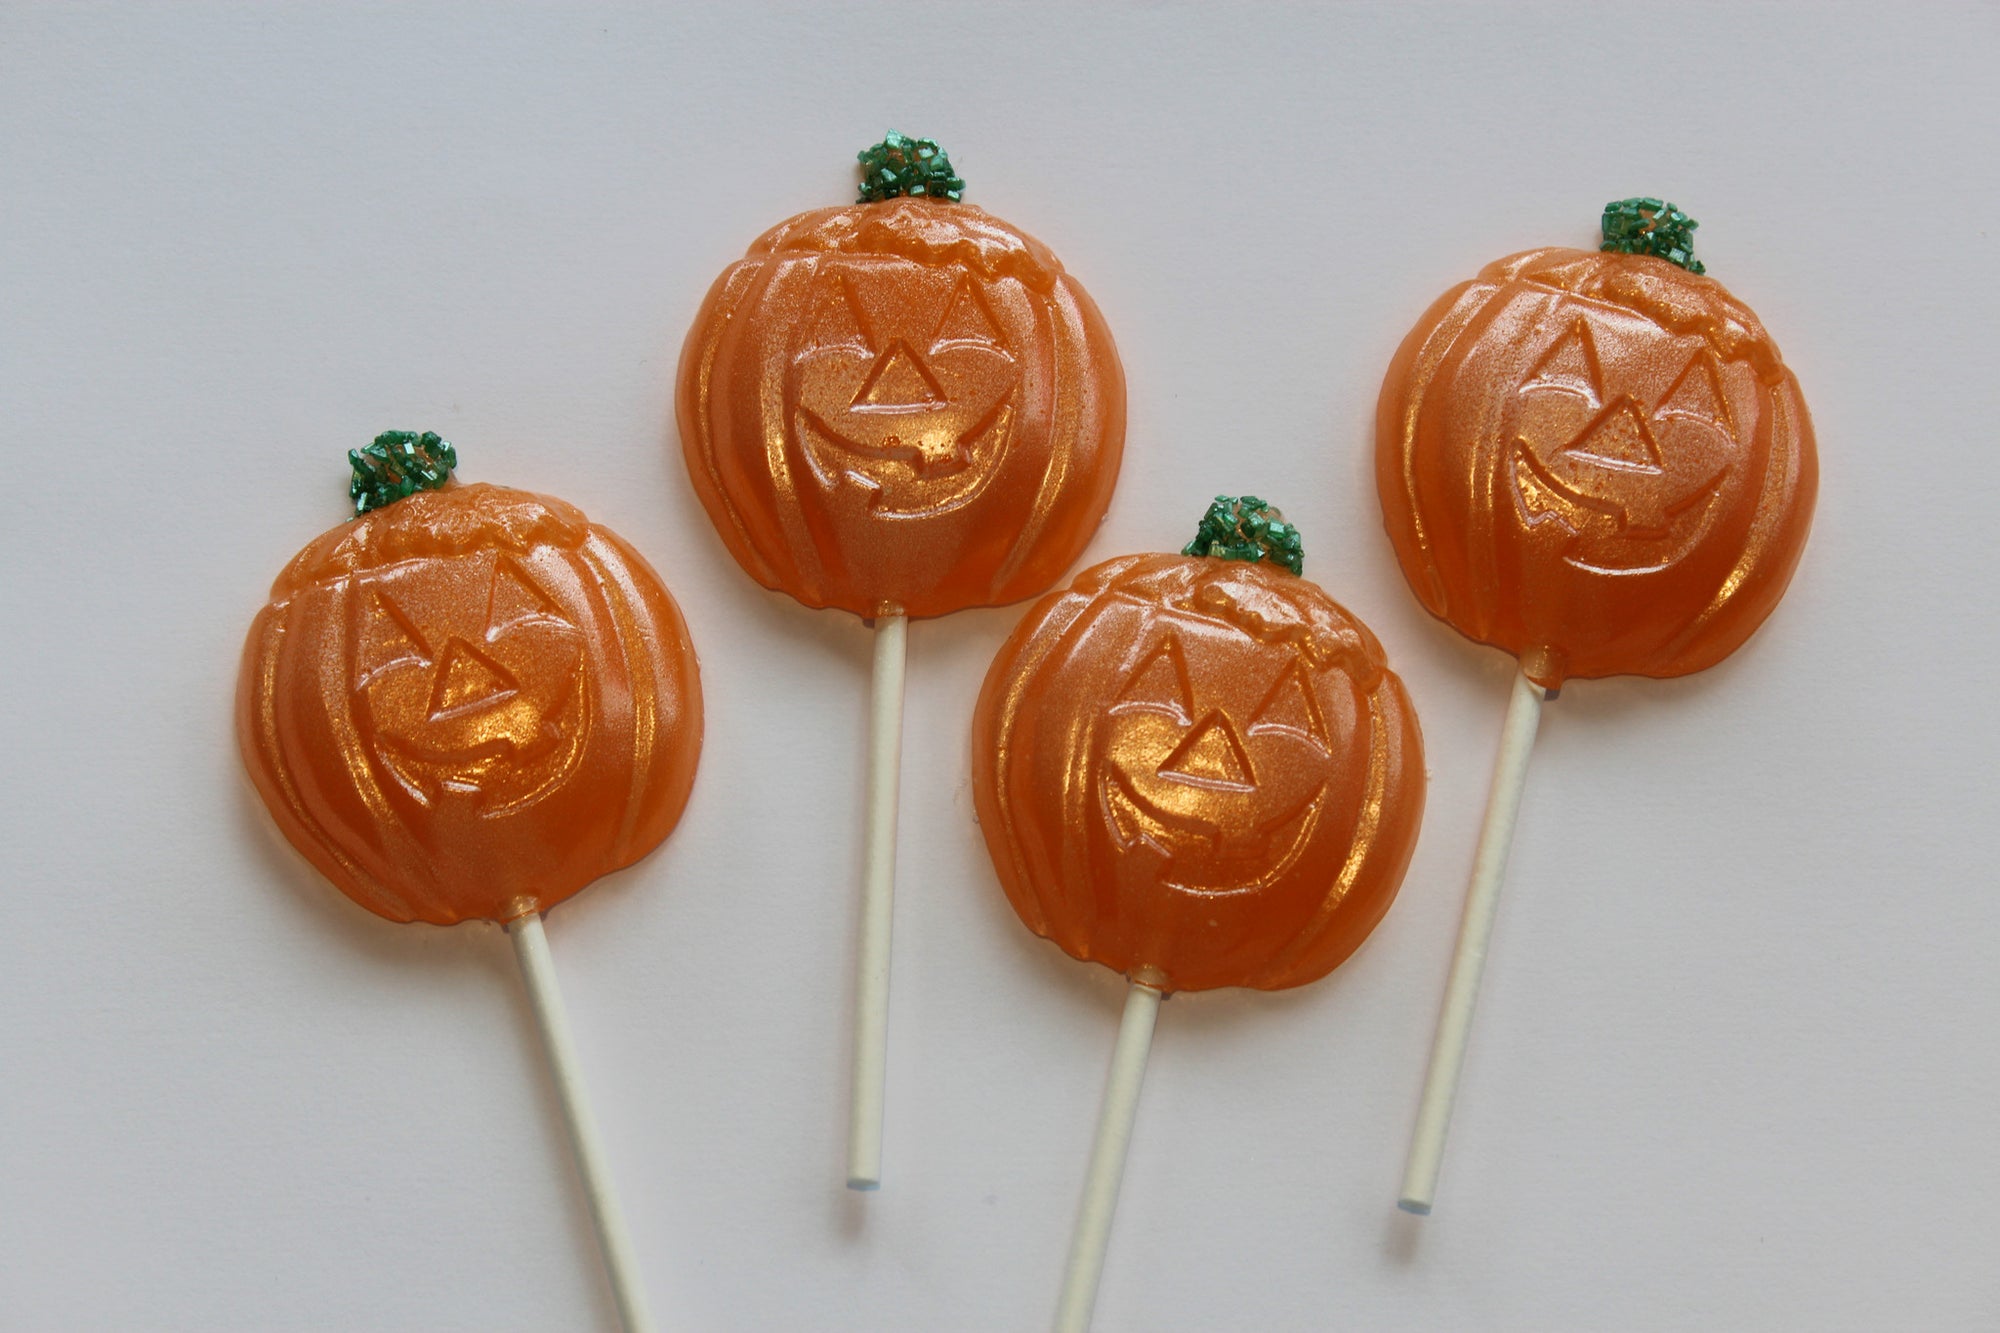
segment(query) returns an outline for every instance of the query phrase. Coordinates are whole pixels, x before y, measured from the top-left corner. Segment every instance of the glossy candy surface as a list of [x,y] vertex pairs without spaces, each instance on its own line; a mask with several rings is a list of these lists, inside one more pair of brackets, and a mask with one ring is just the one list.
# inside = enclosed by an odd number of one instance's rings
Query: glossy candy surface
[[1033,606],[995,659],[977,705],[973,751],[974,792],[982,829],[1003,886],[1022,921],[1069,952],[1170,992],[1233,985],[1278,989],[1317,980],[1351,954],[1388,910],[1414,847],[1425,792],[1421,740],[1413,708],[1372,634],[1311,582],[1270,564],[1181,555],[1139,555],[1098,564]]
[[833,606],[868,617],[894,608],[916,617],[1017,600],[1046,589],[1081,552],[1108,505],[1123,449],[1125,384],[1111,335],[1090,299],[1045,245],[973,206],[927,198],[897,198],[805,213],[772,228],[711,289],[683,348],[676,399],[684,451],[695,489],[732,554],[752,577],[811,606]]
[[1776,606],[1801,556],[1817,491],[1817,464],[1811,421],[1794,377],[1756,316],[1713,280],[1649,255],[1545,248],[1501,259],[1436,302],[1406,338],[1386,375],[1378,408],[1377,476],[1387,527],[1404,571],[1424,606],[1466,635],[1514,653],[1537,683],[1624,673],[1672,677],[1708,667],[1739,647]]
[[357,904],[395,921],[507,920],[560,903],[599,876],[643,857],[671,831],[690,795],[703,721],[696,660],[678,609],[646,562],[621,540],[562,501],[481,483],[413,494],[328,532],[304,549],[280,575],[248,635],[237,695],[239,744],[250,775],[286,838]]

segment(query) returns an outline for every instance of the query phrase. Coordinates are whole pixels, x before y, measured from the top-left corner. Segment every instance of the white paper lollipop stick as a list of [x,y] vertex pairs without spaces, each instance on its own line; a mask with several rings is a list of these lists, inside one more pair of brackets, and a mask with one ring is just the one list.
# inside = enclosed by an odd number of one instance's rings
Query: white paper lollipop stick
[[1110,1067],[1082,1199],[1071,1244],[1054,1327],[1057,1333],[1084,1333],[1090,1325],[1145,1071],[1162,992],[1135,980],[1129,987]]
[[1545,689],[1520,672],[1514,679],[1471,879],[1400,1192],[1399,1208],[1426,1216],[1432,1211],[1444,1144],[1463,1061],[1530,756],[1537,731]]
[[580,1171],[592,1219],[596,1227],[617,1306],[626,1333],[650,1333],[653,1329],[632,1243],[612,1189],[606,1155],[588,1099],[540,914],[530,913],[507,924],[564,1113],[564,1119]]
[[885,1092],[888,1003],[907,625],[907,617],[897,614],[876,617],[868,751],[864,867],[846,1183],[851,1190],[873,1190],[880,1187]]

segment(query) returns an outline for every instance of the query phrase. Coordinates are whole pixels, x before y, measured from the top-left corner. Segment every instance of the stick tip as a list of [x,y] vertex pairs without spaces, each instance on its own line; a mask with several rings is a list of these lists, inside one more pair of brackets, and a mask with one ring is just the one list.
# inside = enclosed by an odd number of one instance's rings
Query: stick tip
[[879,1191],[881,1183],[879,1177],[849,1176],[846,1183],[849,1190],[860,1192],[870,1192]]
[[1405,1196],[1398,1200],[1398,1206],[1402,1211],[1419,1216],[1429,1216],[1432,1211],[1432,1204],[1429,1200]]

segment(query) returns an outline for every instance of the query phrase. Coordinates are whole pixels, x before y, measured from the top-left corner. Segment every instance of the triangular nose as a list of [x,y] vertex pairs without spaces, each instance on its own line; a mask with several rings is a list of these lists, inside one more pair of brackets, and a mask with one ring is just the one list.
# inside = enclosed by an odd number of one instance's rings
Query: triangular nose
[[454,638],[449,641],[435,672],[429,713],[432,720],[467,709],[481,706],[517,691],[517,683],[503,667],[462,639]]
[[1224,787],[1246,791],[1254,789],[1256,780],[1246,751],[1234,728],[1220,711],[1210,711],[1158,769],[1161,777],[1172,777],[1202,785]]
[[942,389],[914,353],[900,339],[879,356],[851,404],[855,410],[885,412],[928,410],[944,406],[947,401]]
[[1565,447],[1565,453],[1623,469],[1658,472],[1661,468],[1662,454],[1635,400],[1626,397],[1620,399],[1588,425],[1582,433]]

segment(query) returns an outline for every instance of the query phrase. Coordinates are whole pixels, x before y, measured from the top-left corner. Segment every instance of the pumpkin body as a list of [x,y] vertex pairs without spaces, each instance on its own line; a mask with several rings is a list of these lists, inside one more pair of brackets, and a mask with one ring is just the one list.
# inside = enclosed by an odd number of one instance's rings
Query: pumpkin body
[[1403,570],[1425,607],[1469,637],[1508,650],[1538,683],[1625,673],[1667,677],[1705,669],[1741,645],[1779,601],[1802,553],[1818,485],[1812,424],[1796,382],[1758,318],[1715,281],[1651,256],[1546,248],[1502,259],[1437,301],[1405,339],[1385,378],[1377,413],[1377,477],[1388,530]]
[[389,920],[449,924],[470,919],[504,921],[560,903],[599,876],[641,858],[670,832],[688,799],[700,746],[702,715],[696,660],[677,607],[641,556],[566,503],[524,492],[478,484],[416,494],[327,533],[302,551],[282,573],[249,632],[237,694],[239,744],[253,781],[287,839],[351,899]]
[[694,488],[732,554],[752,577],[811,606],[924,616],[1019,599],[1047,588],[1080,553],[1108,504],[1122,454],[1125,385],[1110,333],[1088,296],[1043,244],[974,207],[917,197],[803,213],[771,230],[715,282],[683,347],[677,396],[681,437]]
[[1417,717],[1372,634],[1310,582],[1266,563],[1144,554],[1099,564],[1033,606],[994,660],[977,705],[973,752],[974,792],[983,832],[1008,898],[1026,925],[1070,952],[1167,991],[1234,985],[1279,989],[1317,980],[1352,953],[1388,910],[1413,850],[1423,805],[1424,773]]

